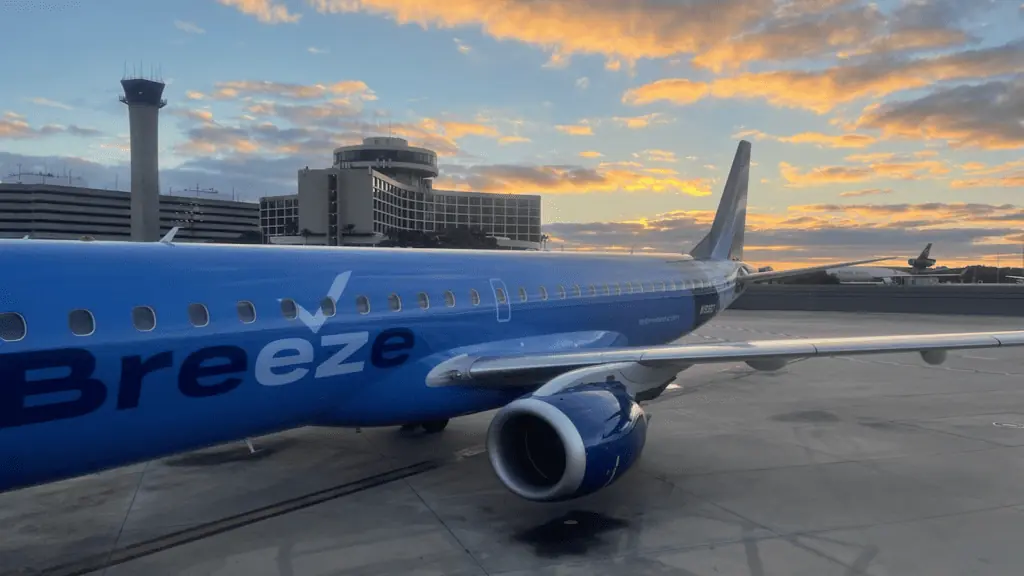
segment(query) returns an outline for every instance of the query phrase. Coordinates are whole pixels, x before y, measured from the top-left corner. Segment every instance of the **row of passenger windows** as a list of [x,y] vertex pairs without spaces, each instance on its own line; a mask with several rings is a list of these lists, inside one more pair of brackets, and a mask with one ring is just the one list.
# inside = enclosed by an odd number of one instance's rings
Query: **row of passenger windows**
[[[558,299],[565,299],[569,297],[583,297],[584,293],[589,297],[616,295],[684,289],[697,289],[711,287],[717,283],[701,281],[681,282],[661,282],[588,285],[585,290],[578,285],[573,285],[568,289],[562,285],[556,285],[555,294]],[[10,342],[22,340],[27,335],[27,323],[19,313],[5,312],[0,314],[0,340]],[[68,316],[69,329],[75,336],[90,336],[96,331],[96,322],[92,312],[86,309],[71,310]],[[157,315],[153,308],[148,306],[135,306],[131,313],[132,323],[135,329],[141,332],[150,332],[157,327]],[[187,315],[192,326],[203,327],[210,323],[210,314],[207,307],[200,303],[192,303],[187,306]],[[250,324],[256,321],[257,315],[254,303],[247,301],[236,302],[236,315],[241,323]],[[280,300],[281,313],[287,320],[295,320],[298,316],[298,306],[294,300],[286,298]],[[358,313],[363,315],[371,313],[371,301],[366,295],[360,295],[355,298],[355,308]],[[326,297],[320,303],[324,316],[330,318],[337,314],[337,303],[332,297]],[[395,312],[403,310],[403,300],[396,292],[387,297],[387,309]],[[426,292],[419,292],[416,297],[417,307],[425,310],[431,307],[431,298]],[[444,307],[456,308],[456,295],[449,289],[443,293]],[[482,300],[479,292],[475,289],[469,289],[469,301],[471,306],[479,306]],[[495,292],[498,304],[508,304],[509,297],[502,288],[496,288]],[[530,295],[525,287],[518,287],[518,302],[529,302]],[[541,285],[537,294],[542,302],[550,299],[548,288]]]

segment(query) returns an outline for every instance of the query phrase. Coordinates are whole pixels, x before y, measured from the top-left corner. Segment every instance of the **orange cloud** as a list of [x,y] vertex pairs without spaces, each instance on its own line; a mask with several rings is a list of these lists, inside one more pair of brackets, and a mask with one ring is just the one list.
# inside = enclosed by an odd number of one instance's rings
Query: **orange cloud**
[[503,136],[499,138],[499,143],[505,145],[503,144],[526,143],[531,142],[530,138],[519,136]]
[[840,197],[858,197],[878,195],[886,194],[890,194],[894,191],[891,189],[879,189],[866,189],[844,192],[839,194]]
[[690,104],[706,97],[750,99],[760,98],[777,107],[803,108],[821,114],[829,112],[839,105],[867,97],[880,98],[899,91],[915,89],[943,81],[985,78],[1024,71],[1024,42],[1018,41],[1000,46],[932,57],[907,60],[877,60],[855,65],[837,66],[819,71],[799,71],[789,70],[749,73],[715,79],[708,83],[696,82],[686,79],[665,79],[628,90],[621,99],[625,104],[640,105],[661,101],[682,105]]
[[[892,137],[931,140],[944,140],[952,148],[973,147],[992,150],[1024,148],[1024,78],[1013,81],[994,81],[979,85],[943,89],[915,100],[892,103],[868,108],[857,121],[858,126],[881,130],[886,137]],[[1020,67],[1024,71],[1024,50],[1021,50]]]
[[289,13],[287,7],[283,5],[274,3],[269,0],[216,0],[223,5],[233,7],[242,13],[256,17],[258,21],[269,24],[286,23],[297,23],[300,19],[302,15]]
[[321,13],[343,13],[362,12],[385,15],[403,25],[414,24],[443,28],[478,27],[491,37],[501,40],[514,40],[552,50],[552,63],[562,64],[573,54],[600,54],[607,58],[606,68],[619,70],[624,62],[630,64],[642,58],[665,58],[675,54],[696,52],[722,38],[730,37],[770,15],[774,7],[774,0],[718,0],[710,2],[665,3],[658,0],[595,0],[583,3],[578,0],[549,0],[542,2],[527,0],[451,0],[444,2],[428,2],[424,0],[310,0],[310,4]]
[[602,153],[595,151],[584,151],[579,153],[579,156],[586,158],[597,158],[604,157]]
[[577,136],[590,136],[594,135],[593,131],[591,126],[584,124],[577,125],[556,125],[555,129],[566,134]]
[[75,136],[90,137],[99,136],[103,133],[99,130],[73,125],[49,124],[36,128],[30,125],[23,115],[12,112],[6,112],[0,119],[0,139],[25,139],[42,137],[60,134],[66,134]]
[[[306,85],[268,81],[231,81],[219,82],[215,84],[215,90],[210,96],[217,99],[232,99],[248,97],[255,95],[267,96],[299,100],[317,99],[332,96],[355,96],[365,100],[377,100],[374,92],[362,81],[349,80],[337,82],[329,85],[321,84]],[[197,92],[198,98],[189,97],[195,99],[202,99],[205,95]]]
[[831,135],[815,132],[804,132],[789,136],[773,136],[757,130],[747,130],[734,135],[733,138],[754,138],[759,140],[768,139],[790,143],[810,143],[830,148],[863,148],[875,143],[877,139],[870,136],[853,133],[849,134]]
[[703,179],[680,179],[676,173],[657,169],[646,169],[627,163],[611,163],[601,163],[596,169],[583,167],[563,166],[490,165],[467,167],[455,167],[449,170],[436,185],[437,189],[467,188],[478,191],[500,193],[523,193],[574,194],[620,191],[675,192],[696,196],[710,195],[709,182]]
[[653,123],[659,123],[658,120],[662,117],[662,113],[653,113],[645,115],[630,117],[613,117],[613,121],[617,122],[630,129],[640,129],[648,127]]
[[934,160],[915,160],[899,161],[895,155],[885,154],[872,154],[848,157],[857,159],[868,163],[861,166],[829,166],[814,168],[803,172],[784,161],[779,164],[780,174],[790,187],[801,187],[840,183],[857,183],[880,178],[906,180],[947,175],[951,171],[945,162]]

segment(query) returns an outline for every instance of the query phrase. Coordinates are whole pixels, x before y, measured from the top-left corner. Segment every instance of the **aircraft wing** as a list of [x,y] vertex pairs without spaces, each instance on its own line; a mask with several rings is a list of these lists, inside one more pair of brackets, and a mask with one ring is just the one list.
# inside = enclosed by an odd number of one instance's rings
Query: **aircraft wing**
[[500,356],[482,356],[460,355],[441,363],[430,372],[426,381],[432,386],[464,385],[493,387],[520,387],[545,380],[575,369],[606,365],[632,363],[654,369],[676,368],[680,371],[694,364],[738,362],[771,362],[816,357],[832,357],[883,353],[918,352],[929,364],[938,364],[945,360],[945,351],[953,349],[974,349],[1024,345],[1024,331],[872,336],[866,337],[786,339],[708,344],[676,344],[642,347],[610,348],[588,351]]
[[738,280],[744,282],[756,282],[772,280],[791,277],[795,277],[825,270],[895,259],[895,257],[882,257],[869,259],[846,262],[834,263],[809,267],[778,271],[774,271],[750,273],[739,277]]

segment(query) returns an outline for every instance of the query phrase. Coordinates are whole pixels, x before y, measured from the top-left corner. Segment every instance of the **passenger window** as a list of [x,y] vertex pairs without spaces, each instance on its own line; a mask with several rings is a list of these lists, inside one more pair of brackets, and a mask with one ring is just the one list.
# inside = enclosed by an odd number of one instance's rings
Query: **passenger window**
[[203,327],[209,325],[209,312],[205,305],[198,303],[193,303],[188,306],[188,314],[191,324],[195,327]]
[[156,323],[156,319],[154,310],[147,306],[138,306],[133,308],[132,313],[132,319],[134,327],[138,330],[144,332],[152,331],[155,327]]
[[594,285],[590,285],[588,289],[588,296],[593,297],[597,295],[597,293],[596,289]]
[[334,299],[327,295],[321,302],[321,309],[327,318],[333,317],[336,315],[337,309],[336,303]]
[[611,293],[609,285],[605,284],[603,287],[603,294],[607,296],[608,295]]
[[420,292],[417,297],[418,304],[420,308],[424,310],[429,308],[429,297],[426,293]]
[[455,296],[453,292],[449,290],[445,292],[444,296],[446,307],[454,307],[456,304]]
[[665,282],[659,282],[657,286],[657,291],[662,291],[663,293],[666,289],[666,285]]
[[668,284],[668,289],[673,291],[676,290],[676,285],[675,280],[671,280]]
[[496,288],[497,299],[500,304],[504,304],[507,303],[507,296],[502,288]]
[[644,292],[644,288],[642,283],[638,282],[636,286],[636,292],[638,293],[642,293]]
[[628,294],[632,294],[633,292],[633,286],[631,282],[627,282],[626,285],[626,293]]
[[95,320],[93,315],[90,311],[83,309],[77,309],[69,313],[69,327],[73,334],[77,336],[91,336],[95,331]]
[[548,300],[548,293],[546,289],[546,287],[542,286],[541,285],[539,290],[540,292],[541,300],[545,301]]
[[369,299],[364,295],[359,295],[356,300],[357,309],[358,313],[364,315],[369,313],[371,309]]
[[475,289],[471,289],[470,292],[471,302],[473,306],[477,306],[480,304],[481,300],[479,293]]
[[24,319],[19,313],[7,312],[5,313],[0,313],[0,340],[7,342],[14,342],[22,340],[26,336],[27,330],[27,325]]
[[614,286],[615,295],[619,296],[620,295],[622,294],[622,289],[620,284],[616,283]]
[[291,320],[296,319],[298,315],[297,306],[294,300],[286,298],[280,301],[282,314],[286,319]]
[[573,288],[573,295],[576,297],[581,297],[582,293],[579,285],[574,285]]
[[254,305],[250,302],[246,301],[239,301],[236,305],[236,310],[239,318],[244,324],[253,323],[256,318],[256,313]]
[[557,291],[560,299],[565,299],[567,296],[566,290],[565,290],[564,286],[560,285],[557,286]]
[[391,310],[396,312],[402,310],[402,305],[400,297],[397,294],[393,293],[388,297],[389,307]]
[[519,291],[519,297],[521,302],[527,302],[528,298],[528,295],[526,289],[520,286]]

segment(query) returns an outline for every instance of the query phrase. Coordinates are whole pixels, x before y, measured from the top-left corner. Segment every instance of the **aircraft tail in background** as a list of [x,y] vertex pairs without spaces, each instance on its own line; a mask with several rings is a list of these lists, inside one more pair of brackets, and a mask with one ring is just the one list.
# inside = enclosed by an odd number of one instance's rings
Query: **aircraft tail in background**
[[742,140],[739,144],[710,232],[690,251],[690,255],[696,260],[742,260],[747,203],[751,145],[750,141]]

